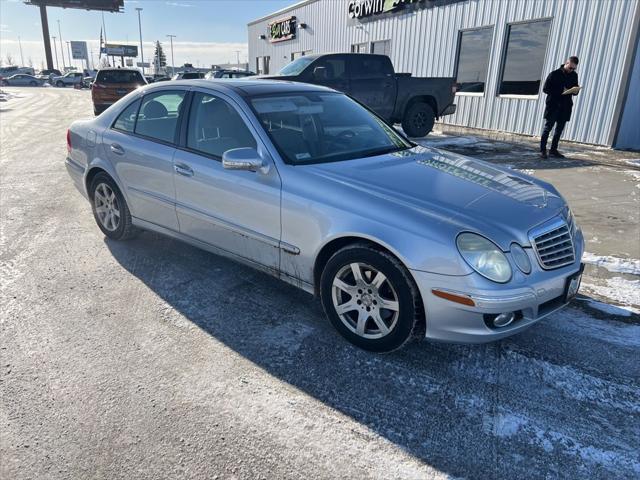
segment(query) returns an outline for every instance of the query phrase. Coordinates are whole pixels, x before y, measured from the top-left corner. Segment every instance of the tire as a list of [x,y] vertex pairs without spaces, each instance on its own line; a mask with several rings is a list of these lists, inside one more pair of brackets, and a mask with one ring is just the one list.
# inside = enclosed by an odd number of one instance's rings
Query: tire
[[60,81],[57,81],[56,83],[56,87],[63,87],[65,86],[64,82]]
[[[133,237],[137,233],[137,229],[133,226],[130,212],[126,201],[114,180],[107,173],[98,173],[92,180],[90,188],[90,196],[93,215],[98,226],[107,237],[116,240],[126,240]],[[113,221],[109,220],[110,216]]]
[[[326,315],[340,334],[353,344],[365,350],[376,352],[390,352],[402,347],[413,338],[419,337],[422,331],[423,310],[421,299],[416,285],[404,265],[389,253],[375,249],[366,244],[353,244],[340,249],[328,261],[322,273],[320,281],[320,297]],[[360,273],[360,280],[356,280],[354,266]],[[339,313],[337,307],[345,307]]]
[[2,80],[2,81],[0,85],[3,86],[9,86],[9,82],[5,80]]
[[33,81],[31,81],[30,84],[30,86],[34,87],[37,86],[37,82]]
[[424,137],[433,129],[435,121],[435,113],[432,107],[426,103],[420,102],[412,105],[406,111],[402,123],[403,130],[410,137]]

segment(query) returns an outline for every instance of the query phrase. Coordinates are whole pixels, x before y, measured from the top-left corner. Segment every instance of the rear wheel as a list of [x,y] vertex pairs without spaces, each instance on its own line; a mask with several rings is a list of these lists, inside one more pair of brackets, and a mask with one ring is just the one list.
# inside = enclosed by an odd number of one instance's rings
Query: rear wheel
[[432,130],[435,122],[435,113],[432,107],[426,103],[420,102],[414,104],[406,110],[405,115],[402,121],[402,127],[406,134],[411,137],[424,137]]
[[336,329],[350,342],[363,349],[378,352],[388,352],[400,348],[419,333],[422,311],[420,297],[416,286],[405,267],[394,257],[386,252],[377,250],[365,244],[356,244],[341,249],[330,258],[321,276],[320,294],[324,311]]
[[92,209],[96,222],[105,235],[110,238],[116,240],[125,240],[135,235],[137,231],[133,225],[131,215],[126,202],[118,187],[111,177],[105,173],[98,173],[91,182],[90,192],[91,196]]

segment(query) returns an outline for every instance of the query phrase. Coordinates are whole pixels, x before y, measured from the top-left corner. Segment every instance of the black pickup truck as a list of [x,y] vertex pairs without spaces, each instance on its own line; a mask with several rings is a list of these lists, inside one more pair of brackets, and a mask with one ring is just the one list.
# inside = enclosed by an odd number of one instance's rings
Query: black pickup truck
[[455,78],[442,77],[426,78],[412,77],[410,73],[395,73],[394,69],[389,57],[382,55],[350,53],[309,55],[299,58],[284,67],[278,74],[259,77],[265,78],[295,81],[322,85],[344,92],[370,108],[391,123],[401,123],[406,135],[413,137],[421,137],[427,135],[432,129],[436,118],[454,113],[456,107],[453,103],[455,92]]

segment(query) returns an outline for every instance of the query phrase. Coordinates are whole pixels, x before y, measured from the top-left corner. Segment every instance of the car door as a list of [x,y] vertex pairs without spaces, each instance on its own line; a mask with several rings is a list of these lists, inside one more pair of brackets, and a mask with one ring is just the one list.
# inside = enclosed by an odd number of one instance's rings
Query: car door
[[385,119],[390,119],[394,111],[397,87],[393,68],[389,58],[381,55],[352,55],[349,72],[350,82],[350,89],[348,94],[374,111]]
[[305,70],[302,81],[325,86],[346,93],[349,91],[349,81],[347,69],[347,58],[343,55],[327,55],[321,57],[309,65]]
[[175,231],[179,230],[175,207],[175,194],[173,168],[173,160],[187,88],[177,88],[150,92],[128,105],[117,118],[113,125],[103,133],[103,145],[126,191],[129,204],[133,216],[146,221]]
[[[176,201],[176,208],[181,233],[215,246],[225,251],[274,270],[279,268],[280,212],[280,198],[281,182],[277,171],[249,120],[247,112],[243,111],[235,101],[222,93],[215,93],[205,90],[194,89],[181,146],[174,155]],[[244,171],[224,169],[221,160],[224,152],[231,149],[247,147],[256,148],[269,167],[263,171]]]

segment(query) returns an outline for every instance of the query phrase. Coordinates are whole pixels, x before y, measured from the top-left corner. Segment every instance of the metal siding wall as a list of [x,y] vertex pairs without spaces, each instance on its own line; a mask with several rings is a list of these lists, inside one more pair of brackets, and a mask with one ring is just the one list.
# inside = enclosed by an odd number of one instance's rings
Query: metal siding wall
[[[417,76],[452,76],[454,72],[459,29],[494,25],[494,36],[490,56],[485,96],[457,96],[457,113],[444,118],[445,123],[478,128],[534,135],[541,131],[544,106],[544,93],[536,99],[501,98],[496,95],[508,23],[544,18],[552,18],[550,33],[542,77],[559,66],[568,55],[577,54],[581,60],[578,71],[580,82],[585,88],[577,98],[572,120],[565,129],[564,138],[581,142],[606,145],[610,132],[616,121],[614,115],[616,103],[621,92],[624,53],[633,46],[631,33],[634,15],[640,4],[637,0],[605,0],[597,1],[575,0],[468,0],[360,22],[349,19],[347,15],[348,0],[317,0],[249,25],[249,61],[254,69],[256,56],[270,55],[271,59],[271,72],[277,71],[289,62],[291,52],[311,49],[314,53],[347,52],[354,43],[391,39],[391,57],[397,72],[410,72]],[[296,39],[275,44],[257,38],[259,34],[266,34],[269,21],[294,14],[299,22],[308,23],[307,30],[298,30]]]

